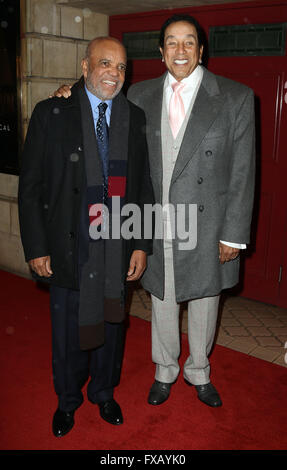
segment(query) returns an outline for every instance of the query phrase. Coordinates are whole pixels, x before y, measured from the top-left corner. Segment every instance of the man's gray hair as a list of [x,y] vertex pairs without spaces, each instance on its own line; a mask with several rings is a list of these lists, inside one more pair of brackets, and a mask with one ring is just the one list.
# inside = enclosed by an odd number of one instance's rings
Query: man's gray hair
[[91,40],[88,44],[86,48],[85,53],[84,60],[89,60],[90,58],[91,52],[93,47],[96,43],[101,42],[107,40],[112,41],[123,47],[125,49],[124,45],[116,38],[108,36],[100,36]]

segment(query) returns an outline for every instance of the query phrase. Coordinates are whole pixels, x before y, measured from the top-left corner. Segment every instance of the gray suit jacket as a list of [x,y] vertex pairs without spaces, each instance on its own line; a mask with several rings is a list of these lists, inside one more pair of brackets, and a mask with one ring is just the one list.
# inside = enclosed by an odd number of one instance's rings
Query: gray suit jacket
[[[252,90],[241,84],[213,74],[204,68],[203,79],[196,98],[173,172],[169,194],[170,204],[197,204],[197,246],[190,250],[180,250],[178,236],[173,240],[175,287],[177,302],[216,295],[223,289],[233,287],[239,280],[239,258],[221,265],[219,261],[218,242],[222,240],[244,243],[249,242],[254,193],[255,167],[254,98]],[[161,122],[164,76],[135,84],[129,89],[128,98],[145,111],[147,122],[147,135],[151,175],[156,202],[161,204],[162,192],[162,178]],[[164,279],[163,240],[154,240],[153,255],[149,257],[147,269],[142,279],[143,287],[161,300],[164,295]]]

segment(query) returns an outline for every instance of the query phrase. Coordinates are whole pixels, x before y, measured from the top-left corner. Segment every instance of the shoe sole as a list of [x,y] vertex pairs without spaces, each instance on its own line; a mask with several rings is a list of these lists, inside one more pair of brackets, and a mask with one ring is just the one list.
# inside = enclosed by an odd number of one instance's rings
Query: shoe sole
[[210,407],[218,407],[222,406],[222,403],[215,404],[211,404],[203,400],[198,396],[199,401],[200,401],[206,405]]
[[106,419],[106,417],[105,417],[100,413],[101,418],[106,422],[113,425],[119,425],[123,424],[123,420],[119,421],[120,422],[115,422],[111,420]]
[[155,403],[148,400],[148,402],[147,400],[148,404],[152,405],[153,406],[157,406],[162,404],[167,401],[169,397],[167,397],[167,398],[159,402]]

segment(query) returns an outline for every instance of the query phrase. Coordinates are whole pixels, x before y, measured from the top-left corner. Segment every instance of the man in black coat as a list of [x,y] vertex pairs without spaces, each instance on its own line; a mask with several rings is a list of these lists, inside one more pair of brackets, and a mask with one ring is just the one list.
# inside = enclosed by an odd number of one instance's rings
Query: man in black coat
[[83,401],[81,388],[90,376],[87,392],[90,401],[99,405],[101,417],[112,424],[121,424],[123,419],[120,407],[113,397],[114,387],[119,383],[124,341],[124,305],[126,282],[139,279],[146,268],[146,256],[151,253],[152,240],[145,240],[143,226],[138,237],[114,236],[114,223],[125,221],[122,209],[125,204],[134,203],[142,210],[144,205],[154,203],[148,165],[144,112],[125,98],[121,92],[126,70],[126,52],[121,43],[114,38],[97,38],[88,45],[86,57],[82,62],[83,77],[74,87],[74,91],[69,99],[55,97],[38,103],[33,111],[24,147],[19,185],[19,215],[22,241],[26,258],[36,278],[48,280],[50,284],[54,384],[59,403],[53,419],[53,432],[55,436],[63,436],[73,428],[74,413]]

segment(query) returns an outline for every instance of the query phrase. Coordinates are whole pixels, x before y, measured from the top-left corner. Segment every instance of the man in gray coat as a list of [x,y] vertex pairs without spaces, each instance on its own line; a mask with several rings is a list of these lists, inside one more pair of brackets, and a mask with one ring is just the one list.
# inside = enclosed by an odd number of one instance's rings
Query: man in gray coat
[[[153,252],[142,280],[143,287],[152,294],[152,358],[156,365],[155,381],[150,390],[148,402],[153,405],[159,405],[168,399],[172,385],[179,375],[178,357],[180,353],[179,316],[180,302],[188,301],[188,334],[190,353],[184,365],[183,376],[188,385],[194,385],[200,400],[210,406],[218,406],[222,404],[219,394],[210,381],[210,367],[208,358],[214,339],[220,294],[222,290],[234,286],[239,279],[239,252],[249,241],[254,189],[255,158],[254,143],[254,99],[252,90],[241,84],[213,74],[200,65],[203,51],[203,41],[200,27],[195,19],[187,15],[176,15],[165,21],[160,34],[160,50],[168,71],[160,78],[137,83],[129,89],[128,98],[145,111],[147,122],[147,133],[151,174],[156,202],[164,205],[171,204],[178,215],[177,207],[185,203],[187,211],[185,222],[188,228],[192,223],[197,236],[192,245],[184,244],[172,224],[171,210],[164,212],[164,238],[154,240]],[[187,210],[190,205],[196,205],[196,212]]]
[[[200,65],[203,52],[203,38],[201,29],[196,20],[188,15],[176,15],[165,21],[160,33],[160,50],[168,71],[159,78],[138,83],[130,87],[127,97],[145,111],[151,175],[156,203],[170,209],[163,211],[164,237],[158,237],[156,230],[152,253],[142,280],[142,285],[152,296],[152,358],[156,366],[155,380],[149,393],[148,402],[153,405],[159,405],[168,399],[172,385],[180,374],[178,360],[180,352],[179,313],[180,302],[188,301],[188,334],[190,353],[184,365],[183,376],[188,385],[194,385],[200,400],[210,406],[216,407],[222,404],[220,396],[210,380],[210,367],[208,358],[214,339],[221,291],[237,284],[239,277],[239,253],[249,241],[254,192],[255,167],[254,98],[252,90],[241,84],[213,74]],[[184,227],[189,227],[188,236],[191,240],[183,241],[181,232],[175,230],[181,216],[180,207],[184,207],[186,216]],[[67,96],[70,92],[67,86],[57,91]]]

